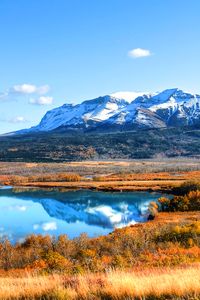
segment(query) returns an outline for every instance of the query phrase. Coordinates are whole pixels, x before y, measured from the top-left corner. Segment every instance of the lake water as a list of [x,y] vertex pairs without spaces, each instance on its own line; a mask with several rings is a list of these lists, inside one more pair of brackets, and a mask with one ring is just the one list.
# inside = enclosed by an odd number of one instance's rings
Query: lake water
[[145,215],[148,205],[151,201],[155,201],[161,196],[159,193],[137,192],[126,192],[116,193],[93,191],[86,190],[72,191],[44,190],[1,188],[0,191],[0,237],[7,237],[13,242],[19,241],[23,240],[26,235],[31,234],[48,234],[56,236],[62,234],[66,234],[71,238],[77,237],[84,232],[92,237],[106,234],[110,232],[114,229],[139,222],[145,221]]

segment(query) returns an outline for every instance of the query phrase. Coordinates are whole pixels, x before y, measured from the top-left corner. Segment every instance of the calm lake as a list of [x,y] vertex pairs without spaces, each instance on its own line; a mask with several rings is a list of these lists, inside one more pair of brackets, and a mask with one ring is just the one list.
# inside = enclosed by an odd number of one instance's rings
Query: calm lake
[[71,238],[77,237],[84,232],[92,237],[106,234],[110,232],[114,229],[139,222],[145,221],[145,215],[148,205],[151,201],[155,201],[162,195],[158,193],[138,192],[128,192],[114,193],[84,190],[73,191],[43,190],[20,189],[6,188],[0,188],[0,238],[7,236],[12,242],[22,241],[27,234],[48,234],[56,236],[62,234],[66,234]]

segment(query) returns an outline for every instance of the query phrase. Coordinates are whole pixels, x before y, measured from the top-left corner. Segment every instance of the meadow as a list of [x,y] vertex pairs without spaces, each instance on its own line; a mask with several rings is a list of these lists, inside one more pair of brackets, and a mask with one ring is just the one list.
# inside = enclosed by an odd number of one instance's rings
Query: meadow
[[0,298],[6,300],[19,299],[38,299],[59,300],[70,299],[68,300],[107,299],[123,300],[132,299],[172,299],[176,300],[191,299],[199,299],[200,295],[200,265],[196,265],[187,267],[171,269],[167,268],[128,272],[118,271],[112,271],[106,274],[88,274],[69,277],[56,274],[47,276],[35,276],[27,275],[21,278],[1,278],[0,293]]

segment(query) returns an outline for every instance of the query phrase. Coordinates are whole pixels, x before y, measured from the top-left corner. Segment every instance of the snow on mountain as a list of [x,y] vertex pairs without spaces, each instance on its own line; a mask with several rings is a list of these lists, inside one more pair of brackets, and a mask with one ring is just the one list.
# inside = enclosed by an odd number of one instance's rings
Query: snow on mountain
[[[160,128],[170,126],[200,125],[200,95],[188,93],[176,88],[168,89],[161,92],[144,94],[142,93],[121,92],[85,101],[77,105],[67,104],[47,112],[40,122],[40,124],[28,130],[21,131],[21,133],[44,131],[49,131],[61,128],[64,129],[76,129],[82,130],[99,129],[110,130],[118,128]],[[132,97],[132,101],[130,102],[131,97]]]
[[42,119],[39,125],[35,127],[35,130],[45,131],[49,131],[57,128],[61,126],[67,126],[73,128],[77,127],[81,127],[81,126],[86,128],[92,125],[92,124],[101,122],[111,117],[119,111],[126,107],[128,103],[124,99],[120,99],[110,96],[101,97],[91,100],[84,101],[80,104],[76,105],[66,104],[58,108],[56,108],[46,113],[46,114]]
[[123,99],[129,102],[131,102],[135,99],[141,96],[150,94],[152,93],[146,92],[134,92],[126,91],[122,91],[120,92],[116,92],[111,94],[111,96],[118,98]]
[[126,124],[131,124],[137,127],[158,128],[167,126],[171,126],[190,125],[200,122],[200,95],[195,95],[181,91],[183,90],[175,89],[169,89],[164,91],[160,93],[143,95],[136,98],[126,107],[107,121],[110,124],[117,124],[123,126]]
[[[200,119],[199,109],[200,103],[200,95],[190,94],[178,89],[170,89],[172,90],[167,90],[159,94],[152,98],[154,104],[150,108],[151,111],[155,112],[165,121],[167,125],[192,125],[194,122],[194,114],[198,114],[198,119]],[[182,121],[179,123],[180,119]]]

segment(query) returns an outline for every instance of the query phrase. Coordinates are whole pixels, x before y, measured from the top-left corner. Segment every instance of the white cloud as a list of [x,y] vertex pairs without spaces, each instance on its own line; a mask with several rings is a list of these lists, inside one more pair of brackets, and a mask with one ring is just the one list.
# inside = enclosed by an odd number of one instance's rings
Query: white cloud
[[36,98],[31,98],[29,101],[29,103],[39,105],[49,105],[53,103],[53,97],[47,96],[40,96],[39,98],[35,99]]
[[31,94],[36,93],[37,87],[35,85],[27,84],[23,84],[21,85],[16,85],[11,88],[11,91],[14,92],[21,94]]
[[6,93],[0,93],[0,100],[3,100],[9,95],[8,92],[4,92]]
[[16,209],[23,212],[27,210],[27,207],[23,205],[19,205],[15,207],[17,208]]
[[153,54],[149,51],[151,50],[139,48],[135,48],[135,49],[130,50],[128,53],[129,56],[133,58],[138,58],[151,56]]
[[23,123],[27,121],[25,118],[26,117],[20,116],[16,116],[18,117],[14,117],[14,118],[9,120],[10,123]]
[[45,85],[37,87],[36,85],[28,84],[22,84],[20,85],[14,85],[10,90],[10,92],[18,94],[26,94],[24,95],[37,94],[42,95],[47,93],[50,89],[51,88],[47,85]]
[[56,222],[46,222],[48,223],[44,223],[42,226],[42,228],[44,231],[55,230],[57,229],[57,225]]
[[121,98],[128,101],[129,102],[133,101],[135,99],[140,96],[143,96],[145,94],[149,94],[146,92],[136,92],[124,91],[121,91],[113,93],[110,95],[117,98]]
[[44,223],[38,224],[34,224],[33,227],[34,230],[36,230],[40,228],[44,230],[44,231],[48,231],[57,230],[57,223],[55,222],[46,222]]
[[26,118],[22,116],[18,116],[14,117],[9,119],[10,118],[0,118],[0,122],[5,122],[17,124],[18,123],[23,123],[28,122]]
[[37,88],[37,93],[41,95],[47,94],[50,90],[50,89],[49,85],[44,85]]
[[[20,96],[20,99],[26,98],[27,96],[44,97],[50,90],[50,89],[49,85],[36,86],[36,85],[24,83],[24,84],[19,85],[15,85],[8,89],[4,92],[0,92],[0,101],[10,101],[14,100],[15,101],[19,99]],[[42,97],[41,100],[42,102]]]
[[34,224],[33,227],[34,231],[35,230],[39,229],[40,225],[38,224]]
[[23,205],[11,205],[9,206],[5,206],[4,209],[14,211],[19,211],[24,212],[29,208],[27,206]]

